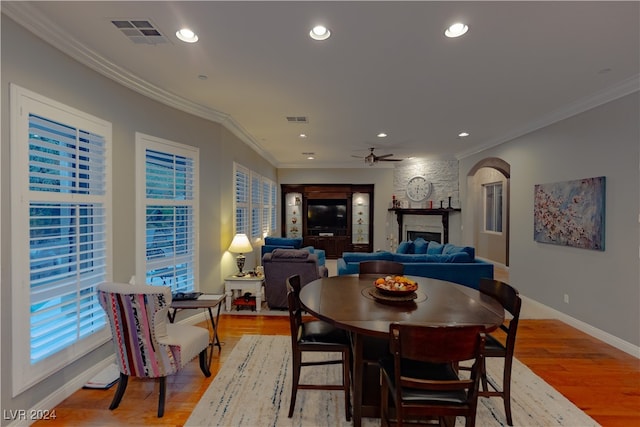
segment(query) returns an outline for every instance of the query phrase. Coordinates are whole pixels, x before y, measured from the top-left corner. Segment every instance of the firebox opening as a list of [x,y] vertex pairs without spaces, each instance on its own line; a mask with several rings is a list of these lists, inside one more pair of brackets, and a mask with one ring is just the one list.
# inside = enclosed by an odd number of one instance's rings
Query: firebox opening
[[442,244],[441,233],[437,232],[417,231],[407,230],[407,240],[413,241],[417,238],[421,237],[427,241],[434,241]]

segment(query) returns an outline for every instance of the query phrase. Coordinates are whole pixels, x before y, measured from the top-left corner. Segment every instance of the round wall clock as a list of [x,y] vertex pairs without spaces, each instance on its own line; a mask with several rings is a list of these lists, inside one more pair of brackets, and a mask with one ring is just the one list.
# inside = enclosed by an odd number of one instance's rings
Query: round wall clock
[[425,200],[431,193],[432,187],[431,182],[427,181],[425,177],[419,176],[415,176],[410,179],[406,187],[406,192],[409,199],[413,201],[418,202]]

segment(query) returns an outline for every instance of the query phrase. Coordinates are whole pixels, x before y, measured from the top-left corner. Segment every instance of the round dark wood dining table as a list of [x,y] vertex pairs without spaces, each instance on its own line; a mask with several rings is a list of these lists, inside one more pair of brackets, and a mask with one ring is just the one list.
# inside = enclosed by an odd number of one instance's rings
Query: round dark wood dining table
[[361,425],[362,417],[379,417],[379,395],[378,368],[368,354],[377,354],[381,349],[388,352],[388,341],[389,325],[393,322],[408,322],[433,326],[446,325],[482,325],[487,333],[495,329],[504,321],[504,310],[498,301],[472,288],[445,281],[422,277],[406,276],[418,283],[417,297],[411,301],[395,302],[384,300],[382,296],[372,292],[376,276],[345,275],[321,278],[304,285],[300,293],[300,300],[303,307],[311,314],[351,333],[353,344],[353,422],[356,427]]

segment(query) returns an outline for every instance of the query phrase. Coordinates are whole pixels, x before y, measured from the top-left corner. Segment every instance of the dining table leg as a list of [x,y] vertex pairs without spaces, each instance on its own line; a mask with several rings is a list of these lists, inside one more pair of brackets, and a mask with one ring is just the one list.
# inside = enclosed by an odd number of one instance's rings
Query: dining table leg
[[364,350],[364,337],[357,333],[353,333],[352,336],[353,362],[353,378],[352,382],[353,392],[353,427],[360,427],[362,423],[362,407],[363,387],[364,363],[363,358]]

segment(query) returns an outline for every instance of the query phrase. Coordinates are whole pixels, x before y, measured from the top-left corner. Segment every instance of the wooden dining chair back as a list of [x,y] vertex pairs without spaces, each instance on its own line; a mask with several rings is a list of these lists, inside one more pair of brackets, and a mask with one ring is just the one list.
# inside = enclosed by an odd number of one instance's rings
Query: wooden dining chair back
[[509,426],[513,425],[512,419],[510,394],[511,376],[517,329],[521,307],[521,299],[517,290],[508,284],[497,280],[482,278],[479,284],[479,289],[481,293],[488,295],[498,300],[504,309],[511,315],[511,319],[500,326],[496,332],[488,335],[485,347],[485,358],[489,357],[504,358],[504,363],[502,387],[486,374],[486,361],[483,361],[481,380],[483,386],[478,395],[486,397],[497,396],[503,398],[506,418]]
[[[291,397],[288,417],[292,418],[295,407],[297,391],[302,389],[321,390],[340,390],[344,391],[345,414],[347,422],[351,420],[350,386],[350,341],[346,331],[337,328],[327,322],[320,320],[303,321],[302,317],[303,311],[299,298],[300,288],[300,275],[293,275],[286,280],[288,292],[287,296],[288,300],[292,351],[292,384]],[[329,365],[342,364],[342,384],[320,384],[300,383],[301,367]],[[303,352],[317,352],[340,353],[340,359],[334,358],[318,361],[302,361]]]
[[[395,417],[398,427],[409,421],[423,422],[437,416],[442,426],[445,422],[445,418],[465,417],[467,427],[474,426],[475,422],[481,362],[485,338],[480,325],[452,326],[430,326],[402,323],[391,323],[389,333],[391,357],[380,360],[381,376],[381,417],[383,426],[388,425],[390,420],[389,401],[393,401],[395,408]],[[469,376],[459,376],[456,367],[461,361],[473,361]]]
[[370,261],[363,261],[359,263],[359,275],[374,275],[378,276],[389,275],[402,275],[404,271],[404,266],[402,263],[386,260],[374,260]]
[[166,377],[178,371],[194,358],[199,355],[200,367],[205,376],[211,376],[206,360],[206,353],[209,346],[209,333],[207,329],[196,326],[168,323],[168,313],[172,296],[170,288],[165,286],[133,285],[126,283],[103,283],[97,286],[99,302],[105,312],[111,328],[116,359],[120,373],[119,383],[109,409],[113,410],[118,407],[125,392],[130,376],[145,378],[158,378],[160,386],[157,416],[162,417],[164,413],[166,386]]

